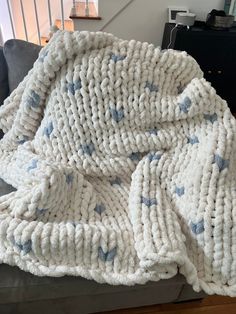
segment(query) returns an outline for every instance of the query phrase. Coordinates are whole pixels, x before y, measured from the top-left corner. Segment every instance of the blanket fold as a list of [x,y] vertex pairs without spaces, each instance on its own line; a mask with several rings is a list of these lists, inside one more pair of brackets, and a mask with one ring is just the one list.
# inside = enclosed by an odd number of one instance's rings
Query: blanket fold
[[197,63],[185,53],[171,50],[163,51],[149,44],[135,41],[125,41],[105,33],[75,32],[58,31],[47,46],[43,48],[33,68],[0,109],[0,126],[6,134],[0,142],[0,177],[17,190],[0,198],[0,262],[17,266],[36,275],[60,276],[67,275],[81,276],[101,282],[130,285],[169,278],[181,272],[196,291],[203,289],[209,294],[213,293],[236,296],[236,123],[227,105],[205,79]]

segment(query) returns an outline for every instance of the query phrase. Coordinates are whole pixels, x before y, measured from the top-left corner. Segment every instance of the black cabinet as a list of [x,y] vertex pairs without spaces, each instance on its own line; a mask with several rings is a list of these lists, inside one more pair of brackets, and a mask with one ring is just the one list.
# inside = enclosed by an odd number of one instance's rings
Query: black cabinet
[[[186,27],[179,26],[173,30],[170,48],[178,50],[185,51],[196,59],[204,73],[205,78],[212,83],[212,85],[220,96],[227,101],[232,112],[236,113],[236,27],[233,27],[229,30],[222,31],[207,29],[204,22],[196,22],[195,25],[188,30]],[[162,49],[166,49],[170,42],[171,32],[175,25],[176,24],[166,23],[164,33],[162,45]]]

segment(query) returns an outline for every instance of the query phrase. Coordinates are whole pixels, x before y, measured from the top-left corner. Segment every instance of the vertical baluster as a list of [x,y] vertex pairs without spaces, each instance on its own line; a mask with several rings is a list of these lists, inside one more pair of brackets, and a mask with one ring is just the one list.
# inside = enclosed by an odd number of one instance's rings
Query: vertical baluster
[[26,23],[25,17],[24,8],[22,0],[20,0],[20,3],[22,16],[24,27],[26,41],[30,41],[28,39],[28,35]]
[[38,16],[37,7],[36,0],[34,0],[34,5],[35,15],[37,27],[38,39],[39,45],[41,45],[41,40],[40,29]]
[[52,21],[51,8],[50,0],[48,0],[48,8],[49,18],[50,28],[52,25]]
[[71,9],[70,16],[76,16],[77,15],[76,12],[76,2],[77,1],[73,0],[73,7]]
[[64,11],[63,0],[61,0],[61,13],[62,27],[63,31],[65,28],[64,15]]
[[2,32],[2,27],[0,23],[0,46],[3,46],[4,44]]
[[85,12],[85,16],[89,16],[89,2],[90,1],[86,0]]
[[7,4],[10,20],[11,26],[14,39],[15,37],[16,39],[14,25],[13,23],[12,14],[11,7],[9,1],[10,0],[7,0]]

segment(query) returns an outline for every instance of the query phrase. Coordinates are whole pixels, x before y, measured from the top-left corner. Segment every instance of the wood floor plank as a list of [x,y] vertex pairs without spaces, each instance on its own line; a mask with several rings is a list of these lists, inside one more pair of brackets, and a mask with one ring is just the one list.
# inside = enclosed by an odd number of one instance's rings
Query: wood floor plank
[[195,308],[183,309],[175,309],[167,311],[161,311],[146,313],[147,314],[153,314],[157,313],[166,314],[225,314],[223,313],[231,314],[235,314],[236,312],[236,304],[234,303],[230,304],[226,304],[213,306],[207,306]]
[[236,298],[233,298],[224,296],[220,296],[214,295],[216,296],[210,296],[205,298],[201,301],[204,306],[210,305],[214,305],[232,303],[236,303]]
[[106,312],[106,314],[160,314],[158,313],[165,314],[198,314],[196,313],[203,314],[236,314],[236,298],[225,297],[221,296],[210,296],[202,300],[199,300],[190,302],[186,302],[175,304],[165,304],[145,307],[129,309],[118,310],[116,311]]

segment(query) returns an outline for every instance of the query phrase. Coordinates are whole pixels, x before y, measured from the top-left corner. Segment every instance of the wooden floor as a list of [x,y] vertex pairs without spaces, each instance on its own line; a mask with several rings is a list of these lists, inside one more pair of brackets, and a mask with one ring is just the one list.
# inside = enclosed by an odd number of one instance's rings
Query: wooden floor
[[138,308],[132,309],[121,310],[103,313],[105,314],[153,314],[157,313],[168,314],[236,314],[236,298],[223,297],[219,296],[211,296],[199,301],[186,302],[177,304],[166,304],[147,307]]

